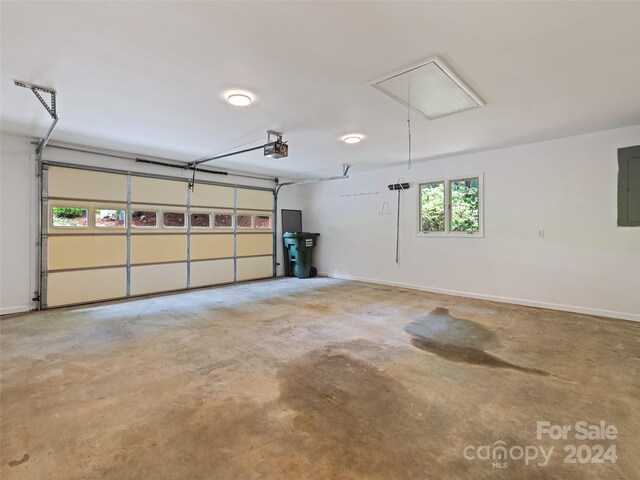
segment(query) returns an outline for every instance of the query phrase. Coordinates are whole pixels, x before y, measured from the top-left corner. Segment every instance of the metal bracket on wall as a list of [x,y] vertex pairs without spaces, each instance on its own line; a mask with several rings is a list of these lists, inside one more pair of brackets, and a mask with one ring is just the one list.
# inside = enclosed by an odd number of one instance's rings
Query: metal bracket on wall
[[[30,89],[38,99],[48,112],[53,119],[58,118],[57,114],[56,105],[56,91],[50,88],[45,87],[36,85],[26,82],[15,80],[14,85]],[[45,93],[50,95],[50,105],[46,102],[40,94],[40,92]]]
[[[14,85],[31,90],[36,97],[47,111],[53,120],[53,121],[45,137],[39,141],[36,147],[36,152],[39,161],[44,148],[48,142],[59,119],[57,111],[56,98],[57,93],[54,89],[37,85],[27,82],[14,80]],[[50,100],[48,104],[40,93],[50,94]]]

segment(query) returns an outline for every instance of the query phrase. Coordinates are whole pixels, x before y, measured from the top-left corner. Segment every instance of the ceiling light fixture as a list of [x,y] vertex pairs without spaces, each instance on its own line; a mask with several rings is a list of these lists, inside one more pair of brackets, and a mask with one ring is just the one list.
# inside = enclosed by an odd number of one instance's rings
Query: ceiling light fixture
[[343,136],[343,141],[348,144],[354,144],[358,143],[362,140],[362,136],[358,135],[348,135],[344,137]]
[[229,103],[235,106],[239,106],[241,107],[250,105],[252,103],[253,99],[251,95],[245,92],[232,92],[227,95],[227,99]]

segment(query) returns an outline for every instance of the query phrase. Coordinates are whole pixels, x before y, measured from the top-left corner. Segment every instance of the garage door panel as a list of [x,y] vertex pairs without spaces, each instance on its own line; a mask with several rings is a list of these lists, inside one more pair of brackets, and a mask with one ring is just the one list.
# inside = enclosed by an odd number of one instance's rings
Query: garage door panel
[[272,210],[273,204],[273,193],[270,191],[254,190],[243,188],[238,188],[237,195],[237,208],[251,210],[251,209],[266,210]]
[[186,263],[136,266],[131,267],[131,295],[137,295],[167,291],[187,289],[187,268]]
[[239,258],[237,260],[237,273],[236,277],[238,281],[267,278],[272,276],[273,261],[271,256],[267,256],[263,257]]
[[48,267],[51,270],[94,267],[99,267],[120,265],[124,266],[126,262],[126,235],[105,235],[83,236],[73,235],[71,236],[55,236],[48,239],[48,250],[49,254]]
[[183,261],[186,261],[187,238],[186,234],[171,235],[165,234],[142,234],[131,236],[131,264],[153,263]]
[[127,176],[120,174],[116,174],[60,167],[49,167],[48,178],[49,178],[48,191],[48,196],[53,197],[86,199],[115,201],[122,201],[126,202],[127,194]]
[[119,298],[126,296],[126,267],[116,268],[49,273],[47,277],[47,306],[58,306]]
[[233,259],[225,259],[221,260],[203,261],[192,262],[190,268],[190,286],[193,287],[230,283],[234,282],[234,263]]
[[240,257],[258,255],[268,255],[272,254],[273,246],[273,237],[269,234],[238,234],[237,239],[237,255]]
[[197,184],[191,195],[191,205],[202,207],[219,207],[232,209],[234,205],[234,189],[231,187],[226,187],[213,185]]
[[[44,204],[46,217],[43,227],[45,235],[43,270],[45,274],[44,305],[59,306],[185,289],[196,287],[271,277],[273,256],[273,192],[233,186],[198,184],[189,194],[188,183],[180,179],[154,178],[126,172],[100,172],[72,166],[67,167],[49,166]],[[53,207],[87,209],[86,217],[78,212],[57,212],[53,222]],[[121,210],[127,213],[125,222],[122,212],[95,212],[99,210]],[[216,214],[227,215],[216,219]]]
[[234,257],[234,238],[232,234],[196,234],[191,236],[191,260],[197,260]]
[[177,205],[186,205],[187,199],[188,184],[185,182],[134,176],[132,179],[131,195],[132,203],[140,202],[143,203],[149,203]]

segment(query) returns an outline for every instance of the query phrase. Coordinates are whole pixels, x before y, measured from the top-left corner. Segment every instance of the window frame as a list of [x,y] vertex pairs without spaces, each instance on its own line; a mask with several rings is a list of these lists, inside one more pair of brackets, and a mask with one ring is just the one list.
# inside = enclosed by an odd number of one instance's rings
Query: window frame
[[[190,228],[199,229],[209,229],[213,228],[212,217],[211,212],[209,211],[198,211],[194,212],[190,212],[188,216],[189,218],[189,224]],[[193,225],[192,220],[192,216],[194,215],[205,215],[208,217],[209,221],[209,225],[207,226],[201,226]]]
[[[173,210],[161,210],[161,229],[187,229],[189,219],[186,211],[180,211],[177,209]],[[164,213],[182,213],[184,220],[184,225],[180,226],[169,226],[165,225],[164,218]]]
[[[60,206],[54,202],[51,202],[50,207],[49,214],[50,222],[49,229],[72,229],[70,230],[78,229],[91,229],[92,227],[91,219],[92,213],[92,209],[90,206],[84,207],[78,207]],[[84,209],[87,213],[87,225],[54,225],[54,208],[73,209]]]
[[[151,208],[144,210],[141,208],[134,208],[132,207],[130,212],[129,219],[130,225],[132,229],[149,230],[159,230],[163,227],[161,225],[162,215],[162,210],[160,209]],[[156,215],[156,224],[153,226],[146,226],[134,225],[133,220],[133,213],[138,211],[147,212],[154,212]]]
[[[416,217],[417,221],[417,232],[415,236],[425,238],[431,237],[442,238],[484,238],[484,173],[477,173],[468,175],[461,175],[428,179],[418,182],[417,195],[417,213]],[[451,230],[451,184],[458,181],[475,179],[478,178],[478,208],[479,230],[475,232],[464,232]],[[421,231],[421,186],[424,184],[437,183],[444,182],[445,206],[445,220],[444,231]]]
[[[254,229],[259,230],[273,230],[273,218],[272,214],[268,213],[269,214],[265,213],[266,214],[254,214],[253,217],[253,223]],[[269,226],[267,227],[258,227],[257,224],[257,218],[259,217],[265,217],[269,218]]]
[[[227,230],[225,231],[233,230],[235,227],[235,221],[234,214],[232,211],[228,212],[214,211],[212,217],[213,222],[212,223],[212,228],[215,230]],[[223,226],[219,227],[215,225],[216,218],[216,215],[227,215],[231,217],[231,225],[227,227],[228,226]]]
[[[127,210],[126,206],[123,208],[106,208],[102,206],[93,206],[92,209],[92,227],[100,231],[105,230],[118,230],[127,229],[129,219],[127,214]],[[113,226],[102,226],[97,224],[96,219],[97,212],[102,210],[119,211],[124,211],[124,221],[123,225]]]
[[[255,221],[254,214],[250,213],[236,213],[235,217],[234,218],[234,225],[236,230],[251,230],[255,229]],[[251,226],[247,227],[243,227],[239,225],[238,218],[240,216],[247,216],[251,218]]]

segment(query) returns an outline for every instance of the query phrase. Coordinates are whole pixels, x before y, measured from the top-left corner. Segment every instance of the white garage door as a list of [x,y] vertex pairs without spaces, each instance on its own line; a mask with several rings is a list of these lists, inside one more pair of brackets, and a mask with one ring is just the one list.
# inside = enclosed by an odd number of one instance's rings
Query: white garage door
[[192,192],[184,180],[146,176],[124,172],[109,172],[47,164],[44,168],[42,206],[43,220],[41,308],[69,305],[272,277],[273,273],[273,190],[198,182]]

